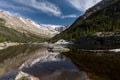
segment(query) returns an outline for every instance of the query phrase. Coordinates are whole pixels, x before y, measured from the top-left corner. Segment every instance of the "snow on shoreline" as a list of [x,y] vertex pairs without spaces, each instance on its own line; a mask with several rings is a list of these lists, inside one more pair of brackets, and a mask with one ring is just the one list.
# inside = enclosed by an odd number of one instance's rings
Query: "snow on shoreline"
[[97,52],[113,52],[117,53],[120,52],[120,49],[114,49],[102,50],[90,50],[84,49],[80,49],[78,50],[84,51]]
[[120,49],[111,49],[108,51],[113,52],[120,52]]

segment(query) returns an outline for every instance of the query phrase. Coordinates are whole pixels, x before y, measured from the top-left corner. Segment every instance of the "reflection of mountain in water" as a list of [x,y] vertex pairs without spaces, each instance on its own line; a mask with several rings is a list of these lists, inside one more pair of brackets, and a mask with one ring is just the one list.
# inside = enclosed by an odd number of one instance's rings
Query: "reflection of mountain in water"
[[[60,52],[54,52],[56,53],[50,52],[48,52],[46,47],[41,45],[19,45],[21,46],[10,47],[4,50],[0,51],[0,66],[3,66],[0,68],[0,73],[3,74],[7,72],[9,72],[0,78],[0,80],[8,80],[13,78],[13,80],[14,80],[16,74],[17,76],[18,72],[20,71],[22,71],[33,76],[37,77],[41,80],[73,80],[88,80],[88,78],[84,72],[80,71],[79,70],[72,62],[68,60],[63,56],[58,53]],[[1,70],[5,69],[4,70],[2,73]],[[18,70],[19,67],[19,71]]]
[[[19,45],[21,46],[16,46],[10,47],[6,49],[0,51],[0,67],[1,65],[0,70],[0,75],[4,74],[4,73],[9,71],[18,69],[25,61],[31,58],[34,54],[36,50],[40,48],[40,46],[34,45]],[[1,71],[2,69],[2,73]]]

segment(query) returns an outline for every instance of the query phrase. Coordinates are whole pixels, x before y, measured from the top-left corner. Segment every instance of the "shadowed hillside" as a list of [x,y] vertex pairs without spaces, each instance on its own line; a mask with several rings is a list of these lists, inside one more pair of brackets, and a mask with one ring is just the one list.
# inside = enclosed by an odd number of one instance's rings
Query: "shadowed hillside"
[[52,42],[54,42],[62,38],[68,40],[78,40],[80,37],[85,36],[92,36],[97,32],[102,32],[102,34],[110,34],[112,32],[116,33],[114,34],[119,34],[120,32],[120,0],[110,0],[112,1],[108,0],[110,1],[105,4],[101,6],[98,5],[101,3],[101,2],[88,10],[86,12],[83,16],[81,16],[72,24],[70,28],[66,30],[62,33],[54,37],[53,38]]

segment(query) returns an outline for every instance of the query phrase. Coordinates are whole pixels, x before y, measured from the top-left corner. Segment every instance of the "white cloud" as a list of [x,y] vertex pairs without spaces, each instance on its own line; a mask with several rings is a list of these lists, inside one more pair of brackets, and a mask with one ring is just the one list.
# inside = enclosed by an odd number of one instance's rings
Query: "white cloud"
[[[6,8],[14,10],[21,11],[21,10],[24,11],[29,12],[33,12],[33,10],[29,9],[31,8],[20,6],[16,6],[11,3],[6,1],[7,0],[0,0],[0,7]],[[3,10],[3,9],[2,8],[2,10]],[[15,14],[16,14],[16,13],[15,12]]]
[[[36,9],[37,10],[38,10],[49,15],[51,15],[61,18],[65,19],[63,18],[75,18],[79,16],[80,15],[72,14],[64,15],[60,8],[56,5],[52,3],[47,0],[11,0],[14,2],[18,4],[21,4],[16,6],[14,4],[13,5],[11,1],[11,3],[5,0],[1,0],[0,3],[0,7],[2,7],[12,9],[10,12],[11,14],[16,16],[20,16],[23,14],[21,13],[23,10],[23,12],[34,13]],[[67,0],[70,2],[72,1],[76,2],[76,0],[75,1],[73,0],[69,0],[71,1]],[[22,5],[24,6],[19,6]],[[20,10],[21,12],[19,12]],[[35,9],[32,9],[33,8]]]
[[102,0],[68,0],[66,1],[72,5],[72,7],[73,7],[80,11],[86,11],[86,10],[94,5],[100,1]]
[[62,18],[76,18],[80,15],[73,14],[69,14],[71,15],[64,15],[60,17]]
[[56,16],[60,16],[61,14],[61,12],[59,8],[53,4],[49,2],[46,1],[37,3],[35,0],[33,0],[33,4],[34,2],[33,7],[34,7],[41,10],[42,11],[46,13],[51,13]]
[[59,10],[59,6],[58,8],[55,4],[49,2],[46,0],[38,0],[40,1],[34,0],[13,0],[16,1],[18,3],[24,4],[24,5],[29,7],[34,8],[41,11],[50,15],[58,16],[62,16],[60,15],[62,14],[60,8]]

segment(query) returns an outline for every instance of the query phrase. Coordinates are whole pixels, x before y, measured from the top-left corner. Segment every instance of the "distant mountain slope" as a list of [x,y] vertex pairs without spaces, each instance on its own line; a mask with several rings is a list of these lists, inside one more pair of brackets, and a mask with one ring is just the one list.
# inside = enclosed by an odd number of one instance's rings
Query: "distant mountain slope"
[[64,30],[57,30],[63,27],[59,25],[50,25],[38,24],[33,21],[29,19],[27,19],[20,17],[13,16],[13,15],[6,11],[0,11],[0,42],[6,42],[4,41],[11,42],[38,42],[45,41],[45,40],[50,38],[56,35],[57,34],[58,34],[62,31]]
[[45,40],[45,39],[33,34],[29,33],[25,34],[27,33],[22,33],[14,29],[6,27],[5,24],[5,20],[0,18],[0,42],[40,42]]
[[68,40],[76,40],[83,36],[89,36],[95,34],[97,32],[104,32],[102,33],[110,32],[114,32],[119,34],[120,32],[120,0],[104,0],[102,1],[93,7],[86,11],[86,13],[82,16],[79,17],[70,27],[71,28],[69,28],[60,34],[52,38],[54,39],[52,40],[53,42],[58,40],[62,38]]
[[52,28],[52,25],[51,27],[51,28],[50,28],[46,26],[40,25],[29,19],[27,19],[20,17],[13,16],[7,12],[5,11],[0,11],[0,18],[4,19],[6,21],[5,26],[16,30],[23,33],[29,33],[37,35],[43,38],[50,38],[59,33],[59,32]]

